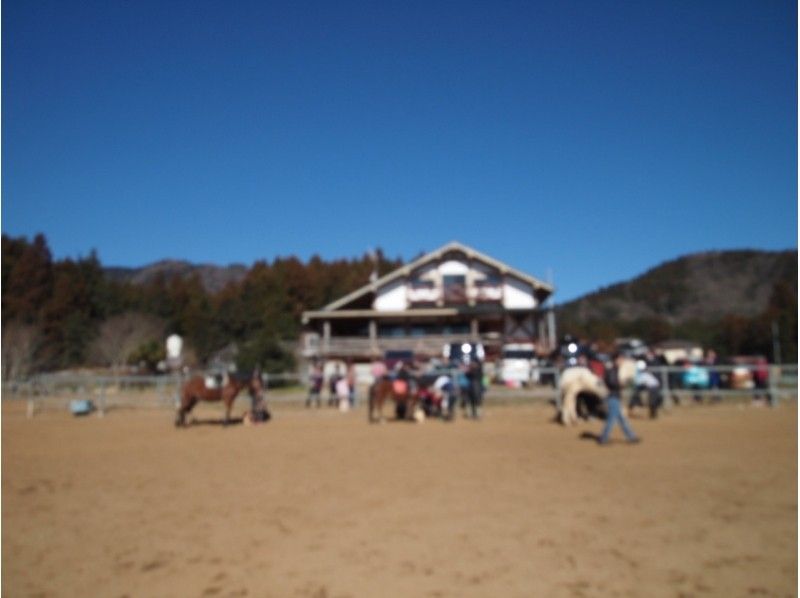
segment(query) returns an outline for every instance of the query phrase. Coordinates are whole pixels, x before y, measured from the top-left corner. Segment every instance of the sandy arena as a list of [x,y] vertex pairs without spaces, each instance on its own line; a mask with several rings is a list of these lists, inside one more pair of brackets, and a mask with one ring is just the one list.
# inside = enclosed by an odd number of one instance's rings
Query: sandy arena
[[[617,429],[615,445],[601,448],[580,434],[600,431],[597,422],[566,429],[552,423],[549,406],[490,406],[484,421],[367,424],[363,408],[348,414],[273,404],[274,421],[258,427],[205,425],[175,431],[170,410],[121,410],[79,419],[55,410],[26,420],[24,403],[4,401],[2,425],[2,586],[3,596],[132,597],[248,596],[252,597],[673,596],[797,596],[797,409],[794,400],[773,409],[739,405],[679,406],[656,421],[631,420],[644,442],[636,447],[624,444]],[[199,418],[221,416],[219,404],[200,408]],[[233,410],[240,415],[247,402],[240,397]]]

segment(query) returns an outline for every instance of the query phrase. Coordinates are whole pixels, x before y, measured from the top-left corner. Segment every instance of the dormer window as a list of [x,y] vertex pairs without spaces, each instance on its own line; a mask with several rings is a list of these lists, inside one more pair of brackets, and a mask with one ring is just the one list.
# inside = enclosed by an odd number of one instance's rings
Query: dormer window
[[467,302],[466,281],[466,275],[443,275],[443,283],[444,299],[446,304],[462,304]]

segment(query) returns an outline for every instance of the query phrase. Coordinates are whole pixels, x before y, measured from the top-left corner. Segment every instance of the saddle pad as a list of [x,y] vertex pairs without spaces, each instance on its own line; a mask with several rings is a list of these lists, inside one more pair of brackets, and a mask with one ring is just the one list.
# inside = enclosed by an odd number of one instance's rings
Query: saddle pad
[[204,378],[205,388],[213,390],[219,389],[228,384],[229,378],[227,374],[223,376],[215,375],[206,375]]

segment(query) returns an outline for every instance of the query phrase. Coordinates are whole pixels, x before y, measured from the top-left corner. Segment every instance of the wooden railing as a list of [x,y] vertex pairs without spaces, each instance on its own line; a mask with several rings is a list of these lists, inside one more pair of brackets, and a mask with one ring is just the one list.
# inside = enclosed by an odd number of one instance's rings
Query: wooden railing
[[[333,337],[326,343],[324,339],[319,339],[319,350],[321,355],[339,355],[343,356],[374,355],[379,356],[390,350],[410,350],[416,353],[436,356],[441,355],[443,347],[450,343],[471,340],[469,334],[454,334],[452,335],[442,335],[398,337],[379,337],[373,341],[366,337]],[[478,340],[483,343],[485,347],[499,347],[502,341],[493,335],[480,335]]]

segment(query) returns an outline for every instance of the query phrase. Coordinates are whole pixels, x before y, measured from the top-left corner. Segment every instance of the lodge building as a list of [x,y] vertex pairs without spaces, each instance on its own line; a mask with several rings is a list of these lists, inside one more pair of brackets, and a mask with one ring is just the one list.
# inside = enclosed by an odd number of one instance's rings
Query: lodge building
[[317,310],[303,313],[304,334],[301,342],[304,356],[311,358],[369,361],[392,350],[410,350],[422,359],[440,356],[444,345],[451,342],[478,341],[483,342],[488,358],[499,355],[503,343],[533,343],[540,352],[549,351],[555,344],[555,324],[552,310],[544,305],[553,292],[552,286],[458,242],[451,242]]

